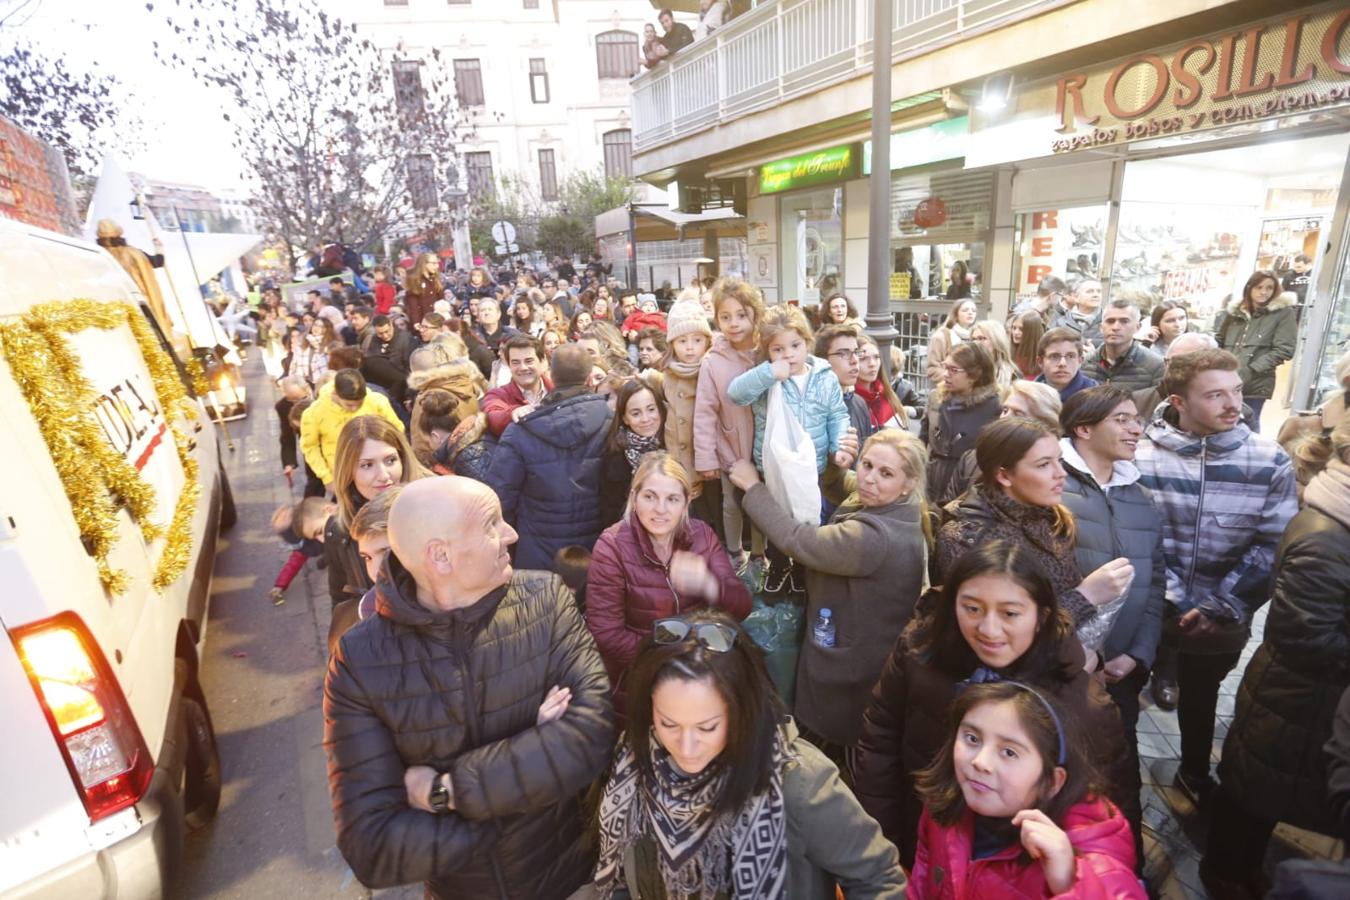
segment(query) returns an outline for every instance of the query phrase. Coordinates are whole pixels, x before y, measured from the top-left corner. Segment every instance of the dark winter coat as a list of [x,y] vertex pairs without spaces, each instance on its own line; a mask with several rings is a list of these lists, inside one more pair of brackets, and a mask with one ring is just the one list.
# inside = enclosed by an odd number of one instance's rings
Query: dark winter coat
[[821,608],[830,608],[836,629],[836,646],[824,649],[808,639],[803,645],[798,665],[794,714],[805,726],[831,742],[843,745],[856,744],[870,693],[897,638],[911,618],[923,585],[926,551],[918,497],[875,508],[862,508],[855,494],[838,507],[825,527],[799,523],[777,503],[765,485],[758,484],[745,493],[744,509],[772,544],[807,567],[807,622],[815,622]]
[[675,551],[685,550],[703,558],[720,585],[720,595],[710,602],[707,598],[677,595],[670,582],[668,566],[660,562],[649,537],[634,513],[606,530],[595,543],[587,577],[586,600],[586,620],[613,682],[615,706],[621,713],[624,709],[624,676],[644,638],[650,635],[654,621],[698,609],[715,608],[740,621],[751,611],[750,593],[736,574],[726,552],[710,525],[691,517],[684,532],[675,538]]
[[1226,789],[1233,788],[1231,796],[1254,816],[1337,835],[1337,824],[1327,802],[1327,771],[1322,747],[1331,736],[1334,715],[1342,693],[1350,683],[1350,516],[1343,522],[1309,505],[1291,521],[1277,552],[1273,595],[1263,641],[1245,671],[1238,692],[1235,715],[1225,743],[1219,771]]
[[[858,745],[855,791],[865,810],[879,821],[884,833],[900,850],[902,866],[912,867],[915,857],[916,835],[923,804],[914,791],[913,773],[929,764],[949,738],[948,712],[963,682],[972,672],[949,672],[911,652],[903,635],[895,646],[872,693]],[[1069,637],[1059,649],[1060,662],[1075,672],[1067,683],[1048,673],[1011,672],[1009,676],[1021,682],[1030,682],[1054,695],[1081,722],[1083,733],[1092,736],[1091,755],[1114,786],[1125,785],[1110,792],[1109,797],[1124,810],[1139,809],[1138,769],[1126,749],[1118,709],[1098,681],[1082,671],[1083,651],[1075,638]]]
[[604,398],[581,388],[570,388],[548,395],[543,406],[506,428],[494,453],[486,481],[499,495],[505,518],[519,533],[515,559],[518,567],[551,569],[555,553],[564,546],[578,545],[591,549],[602,528],[599,497],[601,460],[612,414]]
[[1035,554],[1054,586],[1060,607],[1070,615],[1076,628],[1096,617],[1096,609],[1078,589],[1082,577],[1070,538],[1052,534],[1050,522],[1054,515],[1053,510],[1023,504],[997,491],[992,501],[985,487],[977,484],[943,509],[944,523],[937,534],[936,549],[938,584],[962,555],[980,544],[995,540],[1006,540],[1021,544]]
[[1065,454],[1063,464],[1066,474],[1062,502],[1073,514],[1076,527],[1075,554],[1081,572],[1088,573],[1117,558],[1127,558],[1136,571],[1124,604],[1119,609],[1101,651],[1107,661],[1123,653],[1135,658],[1142,671],[1152,667],[1160,637],[1166,580],[1160,524],[1148,490],[1138,483],[1138,471],[1130,462],[1117,463],[1113,486],[1104,491],[1073,448],[1069,438],[1064,438]]
[[331,515],[324,529],[324,555],[331,603],[334,607],[346,600],[358,600],[372,585],[356,544],[345,527],[341,523],[337,515]]
[[633,471],[624,452],[606,448],[601,463],[601,477],[600,500],[602,526],[607,528],[623,519],[631,486]]
[[[372,888],[426,881],[433,897],[566,898],[589,878],[593,860],[577,839],[585,828],[578,797],[606,766],[615,738],[608,684],[600,658],[561,579],[543,571],[516,571],[509,582],[468,607],[440,614],[419,605],[411,578],[392,555],[381,574],[376,602],[378,614],[345,632],[330,662],[325,685],[325,739],[338,847],[360,882]],[[403,774],[413,765],[426,765],[451,776],[454,810],[445,814],[428,814],[408,806]],[[536,727],[538,707],[554,684],[570,688],[572,701],[562,719]]]
[[1239,298],[1216,316],[1214,332],[1219,346],[1237,356],[1239,363],[1239,374],[1243,381],[1244,396],[1254,398],[1269,398],[1274,394],[1277,367],[1292,357],[1296,347],[1298,324],[1294,301],[1297,297],[1291,293],[1283,293],[1272,298],[1265,308],[1249,314]]
[[1163,376],[1164,361],[1162,357],[1135,341],[1127,352],[1113,366],[1103,356],[1104,347],[1099,347],[1087,356],[1080,371],[1100,384],[1108,384],[1132,392],[1159,385]]
[[[1066,401],[1080,391],[1096,386],[1100,384],[1080,369],[1066,386],[1058,391],[1061,401]],[[1037,376],[1034,380],[1039,383],[1048,384],[1043,374]]]
[[497,441],[488,428],[485,416],[480,412],[463,433],[449,436],[432,454],[433,468],[439,474],[454,474],[486,483]]
[[996,386],[991,385],[975,391],[967,398],[948,397],[945,387],[939,387],[930,398],[927,414],[922,421],[920,437],[928,446],[927,490],[930,503],[940,506],[960,496],[960,490],[953,490],[963,454],[974,447],[980,430],[999,415],[1001,407]]

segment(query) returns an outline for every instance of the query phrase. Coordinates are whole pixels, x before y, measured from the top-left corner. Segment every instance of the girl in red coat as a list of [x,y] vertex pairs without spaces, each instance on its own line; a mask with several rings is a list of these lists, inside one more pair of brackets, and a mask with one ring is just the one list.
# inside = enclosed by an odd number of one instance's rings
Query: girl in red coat
[[919,826],[917,852],[906,895],[914,900],[980,900],[984,898],[1084,898],[1088,900],[1123,900],[1147,896],[1134,873],[1135,851],[1130,827],[1118,809],[1101,795],[1096,774],[1064,709],[1055,706],[1048,693],[1015,681],[994,681],[969,686],[952,705],[952,735],[933,763],[915,775],[916,788],[925,805]]

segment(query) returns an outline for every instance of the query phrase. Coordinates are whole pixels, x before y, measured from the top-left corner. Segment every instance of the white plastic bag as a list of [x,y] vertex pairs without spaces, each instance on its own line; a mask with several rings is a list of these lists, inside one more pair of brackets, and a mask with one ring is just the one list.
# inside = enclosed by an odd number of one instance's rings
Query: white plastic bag
[[783,396],[782,382],[771,386],[767,403],[765,432],[762,444],[762,453],[766,486],[776,501],[788,511],[794,520],[809,524],[820,524],[821,498],[818,481],[816,449],[811,438],[789,410]]
[[1076,633],[1085,650],[1089,654],[1100,651],[1129,595],[1135,576],[1131,576],[1124,589],[1118,597],[1097,608],[1097,616],[1080,626]]

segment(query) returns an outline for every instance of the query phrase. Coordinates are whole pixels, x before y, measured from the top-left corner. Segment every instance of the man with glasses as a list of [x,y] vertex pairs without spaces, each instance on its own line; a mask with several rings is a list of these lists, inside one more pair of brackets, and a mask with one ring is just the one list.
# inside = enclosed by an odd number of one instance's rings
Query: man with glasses
[[1102,345],[1086,357],[1082,367],[1084,374],[1102,384],[1111,384],[1132,392],[1151,388],[1160,384],[1163,374],[1163,359],[1136,340],[1140,319],[1138,307],[1127,299],[1118,298],[1110,301],[1101,318]]
[[514,570],[508,552],[516,537],[491,489],[472,479],[450,476],[417,480],[405,486],[389,512],[388,535],[391,550],[376,580],[376,615],[342,635],[330,663],[324,690],[325,742],[338,848],[358,879],[370,888],[425,882],[427,897],[522,897],[563,900],[591,879],[595,852],[587,848],[580,796],[608,764],[615,740],[610,685],[595,644],[562,580],[551,572]]
[[854,391],[860,371],[859,358],[859,342],[856,329],[848,325],[828,325],[817,332],[814,353],[829,363],[839,382],[849,414],[851,427],[855,430],[860,445],[874,432],[867,403]]
[[1070,328],[1054,328],[1043,336],[1038,346],[1038,358],[1043,372],[1035,380],[1049,385],[1059,392],[1062,401],[1066,401],[1077,392],[1098,385],[1097,381],[1084,374],[1081,370],[1082,355],[1081,350],[1081,336]]
[[[1076,530],[1075,555],[1080,569],[1088,573],[1122,556],[1134,566],[1135,577],[1116,606],[1107,606],[1078,635],[1098,658],[1096,668],[1103,672],[1109,691],[1120,710],[1128,751],[1135,762],[1127,770],[1138,773],[1136,727],[1139,714],[1139,695],[1147,680],[1160,638],[1166,575],[1160,524],[1149,492],[1140,483],[1140,473],[1133,461],[1145,427],[1130,393],[1116,386],[1102,385],[1077,392],[1065,403],[1060,415],[1062,462],[1066,475],[1061,501],[1073,514]],[[1130,818],[1139,851],[1139,806],[1122,811]]]

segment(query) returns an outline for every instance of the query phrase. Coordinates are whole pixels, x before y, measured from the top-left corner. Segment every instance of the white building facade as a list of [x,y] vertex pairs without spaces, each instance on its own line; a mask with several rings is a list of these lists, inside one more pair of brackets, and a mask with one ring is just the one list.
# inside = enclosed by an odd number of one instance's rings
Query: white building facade
[[[558,187],[571,171],[603,169],[611,175],[632,176],[632,99],[630,79],[639,72],[643,25],[656,22],[656,10],[644,0],[341,0],[336,11],[359,27],[381,50],[398,50],[402,58],[445,67],[444,75],[453,81],[469,132],[459,145],[462,169],[471,195],[501,176],[521,177],[544,202],[556,199]],[[432,49],[439,50],[440,61],[432,62]]]

